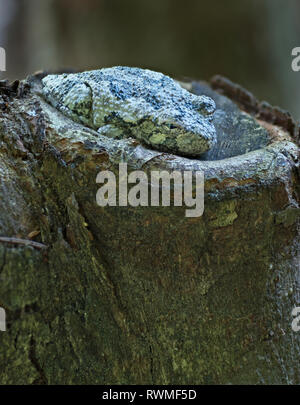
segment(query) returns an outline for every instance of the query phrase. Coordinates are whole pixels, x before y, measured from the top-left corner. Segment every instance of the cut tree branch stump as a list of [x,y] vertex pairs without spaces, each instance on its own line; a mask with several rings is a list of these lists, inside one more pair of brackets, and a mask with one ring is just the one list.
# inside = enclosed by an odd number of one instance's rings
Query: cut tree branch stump
[[[288,114],[258,101],[248,92],[224,79],[214,78],[211,86],[198,82],[183,83],[191,92],[213,96],[217,104],[216,126],[219,136],[218,145],[201,160],[190,159],[150,150],[130,139],[115,141],[72,121],[48,105],[40,96],[42,72],[19,83],[0,83],[0,306],[6,310],[7,332],[0,332],[0,384],[300,384],[300,334],[292,330],[292,309],[300,305],[299,178],[299,150],[297,126]],[[205,207],[203,216],[192,218],[185,217],[185,207],[99,207],[96,203],[96,176],[102,170],[110,170],[118,176],[119,162],[126,162],[129,170],[174,170],[205,171]]]

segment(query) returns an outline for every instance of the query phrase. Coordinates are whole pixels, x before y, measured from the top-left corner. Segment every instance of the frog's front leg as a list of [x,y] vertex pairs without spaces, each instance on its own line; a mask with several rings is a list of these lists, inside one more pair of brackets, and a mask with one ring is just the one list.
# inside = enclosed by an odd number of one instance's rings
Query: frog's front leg
[[103,135],[107,137],[117,139],[121,139],[126,137],[124,133],[124,129],[122,129],[112,124],[106,124],[106,125],[99,127],[97,131],[100,135]]

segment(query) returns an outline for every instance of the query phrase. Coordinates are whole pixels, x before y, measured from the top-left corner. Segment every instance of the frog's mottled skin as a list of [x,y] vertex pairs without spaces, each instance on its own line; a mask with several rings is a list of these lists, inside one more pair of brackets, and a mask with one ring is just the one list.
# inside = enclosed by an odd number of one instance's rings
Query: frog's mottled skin
[[114,67],[74,74],[48,75],[43,80],[43,94],[46,100],[59,110],[76,121],[95,129],[101,134],[116,138],[132,137],[159,150],[189,156],[198,156],[210,149],[215,142],[216,138],[212,117],[215,107],[214,101],[206,96],[197,96],[188,92],[172,79],[164,74],[139,68],[121,67]]

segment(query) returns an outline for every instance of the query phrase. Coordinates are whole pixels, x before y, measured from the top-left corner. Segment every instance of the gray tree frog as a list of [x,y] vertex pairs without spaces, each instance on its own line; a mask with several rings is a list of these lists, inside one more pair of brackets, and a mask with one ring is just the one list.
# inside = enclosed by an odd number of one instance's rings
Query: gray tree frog
[[94,129],[103,135],[119,139],[126,137],[132,137],[155,149],[185,156],[196,157],[210,149],[216,141],[216,134],[212,119],[215,108],[215,103],[210,97],[191,94],[172,79],[164,74],[145,69],[119,66],[73,74],[48,75],[42,80],[44,98],[57,109],[74,120]]

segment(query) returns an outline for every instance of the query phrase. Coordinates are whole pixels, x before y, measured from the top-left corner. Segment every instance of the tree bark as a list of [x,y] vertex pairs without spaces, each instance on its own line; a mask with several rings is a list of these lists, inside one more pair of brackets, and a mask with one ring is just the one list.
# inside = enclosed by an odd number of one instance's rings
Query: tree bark
[[[45,103],[40,96],[41,74],[11,85],[2,82],[0,89],[0,306],[6,310],[7,331],[0,333],[0,384],[297,384],[300,384],[300,334],[292,330],[292,309],[300,304],[299,179],[299,151],[293,121],[285,113],[262,104],[231,83],[213,80],[214,91],[207,84],[192,82],[183,84],[192,92],[211,94],[230,116],[240,118],[251,113],[256,125],[261,124],[267,129],[269,138],[267,145],[260,145],[261,140],[250,127],[244,134],[229,120],[219,149],[203,160],[188,159],[146,149],[133,140],[110,140],[72,121]],[[118,176],[119,162],[126,162],[129,170],[184,170],[205,172],[205,207],[203,216],[189,219],[185,215],[186,207],[99,207],[96,203],[96,174],[102,170],[110,170]],[[235,103],[220,94],[229,94]]]

